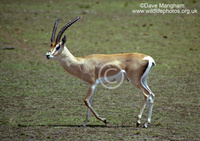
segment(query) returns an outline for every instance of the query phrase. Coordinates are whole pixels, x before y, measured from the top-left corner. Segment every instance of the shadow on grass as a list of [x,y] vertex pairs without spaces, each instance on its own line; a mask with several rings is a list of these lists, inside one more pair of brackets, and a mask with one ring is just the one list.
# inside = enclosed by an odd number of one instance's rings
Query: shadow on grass
[[[68,127],[75,128],[79,127],[80,128],[84,128],[86,127],[84,127],[81,125],[30,125],[22,124],[18,124],[18,127],[31,127],[35,126],[48,127],[63,128]],[[132,128],[136,126],[121,125],[87,125],[86,128],[128,128]]]

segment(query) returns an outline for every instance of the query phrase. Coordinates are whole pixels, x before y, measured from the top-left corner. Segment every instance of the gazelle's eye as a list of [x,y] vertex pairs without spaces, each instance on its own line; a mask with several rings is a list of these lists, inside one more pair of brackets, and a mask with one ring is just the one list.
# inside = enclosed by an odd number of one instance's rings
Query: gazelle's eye
[[60,48],[60,44],[57,48],[56,46],[56,50],[59,50]]

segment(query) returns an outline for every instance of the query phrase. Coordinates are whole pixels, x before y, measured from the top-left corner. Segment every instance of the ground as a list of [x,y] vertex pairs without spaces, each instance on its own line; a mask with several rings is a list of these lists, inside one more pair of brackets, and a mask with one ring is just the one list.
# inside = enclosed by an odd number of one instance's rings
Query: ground
[[[142,8],[140,0],[132,1],[104,1],[94,0],[87,1],[57,0],[59,1],[44,0],[40,1],[32,0],[27,1],[23,0],[14,1],[10,0],[1,0],[0,5],[0,101],[0,140],[110,140],[199,140],[200,96],[199,98],[200,68],[199,64],[200,50],[200,20],[199,16],[200,8],[200,2],[196,0],[191,1],[183,0],[182,1],[176,0],[172,3],[180,4],[184,4],[186,9],[192,10],[196,9],[198,13],[168,13],[164,14],[154,13],[149,14],[139,13],[133,13],[132,10],[142,9],[146,11],[146,8]],[[91,120],[86,127],[79,127],[85,119],[87,109],[84,103],[84,99],[87,92],[88,86],[78,79],[65,72],[58,62],[46,59],[45,54],[50,48],[50,39],[54,22],[59,18],[63,19],[58,24],[58,31],[62,26],[81,15],[83,17],[72,26],[63,34],[67,36],[67,41],[66,45],[74,56],[80,57],[92,54],[111,54],[125,52],[137,52],[147,54],[153,57],[157,65],[152,70],[148,80],[148,84],[155,95],[155,102],[152,115],[152,121],[150,126],[146,129],[140,127],[136,128],[136,118],[143,101],[143,95],[131,83],[125,82],[118,88],[111,90],[107,89],[102,86],[98,86],[94,96],[93,106],[101,116],[106,118],[109,124],[106,126],[92,115]],[[172,4],[167,0],[163,0],[158,3],[151,1],[151,4],[157,4],[161,3]],[[142,119],[142,124],[146,121],[148,105]]]

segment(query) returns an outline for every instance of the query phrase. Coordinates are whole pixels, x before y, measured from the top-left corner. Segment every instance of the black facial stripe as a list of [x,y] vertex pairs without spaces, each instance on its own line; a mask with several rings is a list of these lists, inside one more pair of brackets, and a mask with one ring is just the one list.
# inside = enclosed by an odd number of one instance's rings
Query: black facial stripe
[[60,44],[57,48],[56,46],[56,50],[59,50],[60,48]]

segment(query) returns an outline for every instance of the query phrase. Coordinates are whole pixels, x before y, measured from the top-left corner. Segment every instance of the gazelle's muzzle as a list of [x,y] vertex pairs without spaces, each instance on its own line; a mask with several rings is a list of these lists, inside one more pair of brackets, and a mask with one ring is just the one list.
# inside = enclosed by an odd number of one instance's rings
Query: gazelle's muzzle
[[48,51],[46,54],[46,58],[49,59],[53,58],[52,53],[51,55],[51,51]]
[[50,55],[46,55],[46,58],[49,59],[50,59]]

